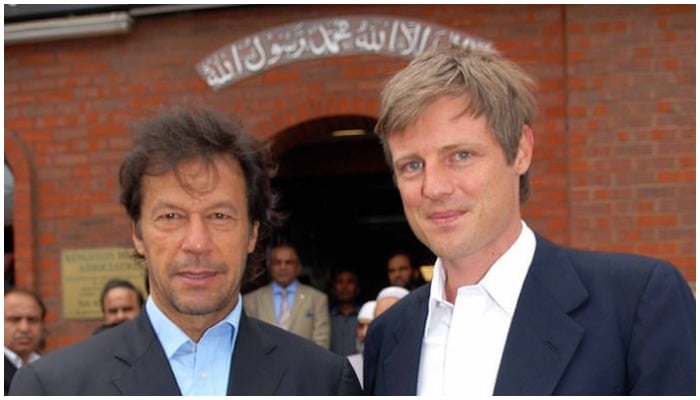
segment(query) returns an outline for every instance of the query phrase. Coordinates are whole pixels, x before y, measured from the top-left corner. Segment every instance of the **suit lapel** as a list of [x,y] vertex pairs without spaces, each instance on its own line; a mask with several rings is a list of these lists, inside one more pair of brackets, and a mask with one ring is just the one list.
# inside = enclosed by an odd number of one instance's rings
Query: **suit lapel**
[[494,395],[551,395],[577,347],[583,334],[583,329],[567,314],[583,303],[588,297],[588,292],[580,281],[563,249],[537,235],[537,245],[532,264],[525,280],[508,335],[494,391]]
[[387,392],[393,395],[414,396],[417,391],[417,382],[422,342],[427,315],[430,285],[425,285],[414,291],[415,295],[407,297],[405,301],[409,302],[402,310],[403,314],[398,321],[393,330],[394,343],[388,352],[384,362],[384,381],[386,385]]
[[257,324],[257,322],[249,320],[244,312],[240,318],[239,331],[236,340],[235,348],[231,363],[227,395],[270,395],[274,394],[285,371],[284,367],[276,364],[270,355],[275,349],[276,345]]
[[114,356],[127,365],[126,369],[114,378],[114,383],[124,395],[168,395],[181,396],[179,388],[166,357],[144,310],[135,320],[124,323],[123,338],[120,342],[115,341]]

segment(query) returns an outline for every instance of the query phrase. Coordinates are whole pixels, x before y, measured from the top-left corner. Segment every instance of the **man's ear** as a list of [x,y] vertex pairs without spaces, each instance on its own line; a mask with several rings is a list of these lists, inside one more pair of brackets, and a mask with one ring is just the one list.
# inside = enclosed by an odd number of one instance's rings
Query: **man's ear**
[[259,221],[255,221],[252,225],[252,229],[249,237],[248,250],[248,254],[250,254],[254,252],[256,245],[258,237],[259,225]]
[[145,257],[145,249],[142,237],[141,226],[140,222],[133,222],[132,220],[131,227],[131,231],[132,241],[134,245],[135,250],[138,255]]
[[525,174],[529,169],[531,164],[534,145],[534,134],[532,128],[526,124],[523,127],[518,149],[514,163],[515,168],[519,175]]

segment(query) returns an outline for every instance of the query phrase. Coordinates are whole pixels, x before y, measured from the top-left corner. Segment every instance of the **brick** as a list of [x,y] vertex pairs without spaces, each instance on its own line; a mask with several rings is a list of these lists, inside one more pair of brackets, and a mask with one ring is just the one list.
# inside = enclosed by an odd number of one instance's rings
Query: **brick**
[[672,226],[676,225],[678,221],[678,217],[674,215],[646,215],[637,217],[636,221],[636,225],[643,227],[655,227]]

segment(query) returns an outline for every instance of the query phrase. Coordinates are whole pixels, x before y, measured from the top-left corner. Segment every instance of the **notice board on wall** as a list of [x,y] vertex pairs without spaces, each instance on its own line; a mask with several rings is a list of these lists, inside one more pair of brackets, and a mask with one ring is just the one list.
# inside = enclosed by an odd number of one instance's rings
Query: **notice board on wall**
[[61,259],[62,318],[67,319],[102,319],[102,313],[100,303],[101,292],[106,282],[115,278],[128,280],[146,296],[146,288],[145,267],[134,255],[132,247],[106,247],[99,248],[62,250]]

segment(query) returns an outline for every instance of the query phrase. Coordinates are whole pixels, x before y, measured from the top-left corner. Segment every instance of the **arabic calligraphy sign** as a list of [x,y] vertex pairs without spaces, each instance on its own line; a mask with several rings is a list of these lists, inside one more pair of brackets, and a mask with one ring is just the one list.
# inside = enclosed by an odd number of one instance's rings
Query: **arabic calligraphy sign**
[[196,70],[212,89],[217,90],[225,86],[274,66],[307,59],[342,55],[369,54],[381,54],[406,58],[412,58],[428,49],[451,43],[456,45],[490,47],[492,43],[438,25],[402,18],[375,16],[351,16],[295,22],[252,35],[222,47],[197,64]]

